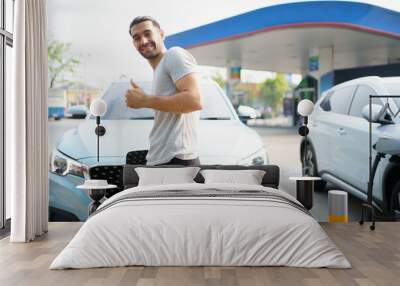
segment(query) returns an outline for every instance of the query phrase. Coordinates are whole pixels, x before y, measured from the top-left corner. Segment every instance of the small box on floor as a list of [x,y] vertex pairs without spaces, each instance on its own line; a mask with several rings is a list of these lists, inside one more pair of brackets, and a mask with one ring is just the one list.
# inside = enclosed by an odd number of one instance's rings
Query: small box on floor
[[328,204],[329,208],[328,221],[331,222],[348,222],[348,196],[347,192],[338,190],[332,190],[328,192]]

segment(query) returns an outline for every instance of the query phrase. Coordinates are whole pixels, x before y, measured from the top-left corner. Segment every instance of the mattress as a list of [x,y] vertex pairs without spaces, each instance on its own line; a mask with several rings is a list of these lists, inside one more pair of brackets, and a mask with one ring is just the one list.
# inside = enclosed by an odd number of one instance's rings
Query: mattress
[[125,190],[106,200],[98,209],[83,225],[75,236],[50,265],[50,269],[112,267],[138,265],[151,266],[276,266],[309,267],[350,268],[350,264],[343,254],[330,239],[318,223],[294,197],[280,190],[256,185],[224,184],[192,184],[140,186]]

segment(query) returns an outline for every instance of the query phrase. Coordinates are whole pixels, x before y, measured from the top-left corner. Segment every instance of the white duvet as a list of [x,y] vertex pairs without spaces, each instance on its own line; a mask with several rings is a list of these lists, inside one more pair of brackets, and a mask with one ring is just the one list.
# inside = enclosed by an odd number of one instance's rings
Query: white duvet
[[261,186],[230,184],[195,184],[189,184],[137,187],[120,192],[104,202],[99,208],[98,213],[89,218],[72,240],[51,264],[50,269],[104,267],[135,265],[156,266],[204,266],[208,265],[221,266],[280,266],[350,268],[350,264],[341,252],[330,239],[313,217],[295,207],[277,200],[266,200],[262,198],[243,197],[196,197],[146,198],[127,200],[119,200],[137,192],[179,190],[188,190],[202,192],[209,190],[226,191],[252,190],[264,191],[269,194],[277,195],[299,204],[293,197],[282,191]]

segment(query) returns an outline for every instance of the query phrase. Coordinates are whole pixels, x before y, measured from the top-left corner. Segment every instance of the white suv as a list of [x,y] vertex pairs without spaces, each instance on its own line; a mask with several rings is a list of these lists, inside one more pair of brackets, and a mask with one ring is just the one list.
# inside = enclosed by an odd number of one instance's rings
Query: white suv
[[[323,93],[320,99],[316,102],[314,111],[310,117],[309,126],[309,147],[306,156],[306,166],[309,166],[309,175],[320,175],[323,179],[317,187],[322,189],[327,181],[363,200],[367,199],[367,188],[369,172],[369,123],[362,111],[369,105],[369,95],[400,95],[400,77],[390,77],[384,78],[373,76],[355,79],[335,86]],[[381,137],[394,139],[396,151],[394,155],[386,155],[378,167],[373,186],[373,203],[385,213],[392,214],[400,210],[399,204],[400,184],[400,122],[398,110],[400,109],[400,98],[387,99],[373,98],[372,103],[383,106],[388,102],[390,109],[386,114],[387,123],[372,123],[373,144]],[[303,158],[304,140],[300,149],[301,158]],[[376,153],[373,149],[372,160]]]

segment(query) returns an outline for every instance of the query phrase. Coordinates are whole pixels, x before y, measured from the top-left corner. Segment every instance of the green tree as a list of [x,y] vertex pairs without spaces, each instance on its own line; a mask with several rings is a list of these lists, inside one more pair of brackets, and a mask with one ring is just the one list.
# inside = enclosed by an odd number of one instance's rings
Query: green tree
[[267,79],[262,83],[260,85],[260,94],[263,101],[266,105],[271,107],[275,114],[282,105],[284,94],[289,90],[289,86],[284,74],[278,73],[275,78],[271,79]]
[[212,74],[212,79],[216,82],[217,82],[219,86],[223,89],[225,89],[226,83],[226,81],[220,72],[218,72],[213,75]]
[[59,81],[59,77],[63,74],[67,74],[69,73],[73,74],[75,71],[75,67],[80,63],[78,59],[72,57],[68,57],[64,54],[70,49],[71,43],[65,43],[54,40],[50,40],[48,44],[48,59],[49,81],[49,88],[53,88],[55,84]]

